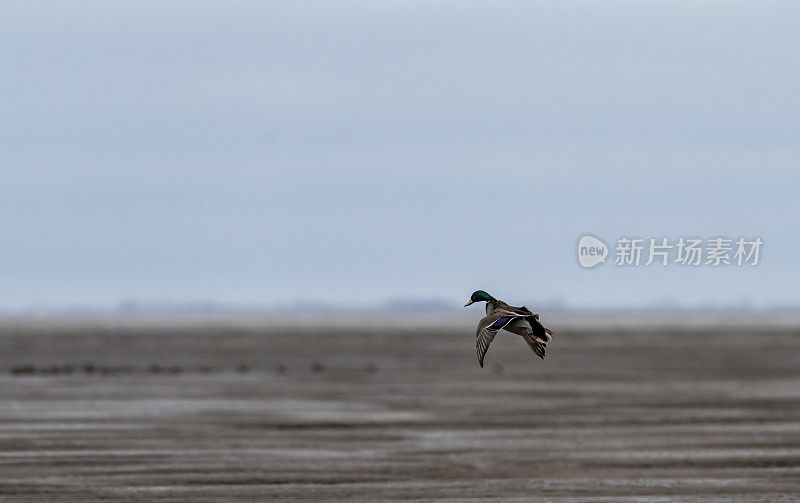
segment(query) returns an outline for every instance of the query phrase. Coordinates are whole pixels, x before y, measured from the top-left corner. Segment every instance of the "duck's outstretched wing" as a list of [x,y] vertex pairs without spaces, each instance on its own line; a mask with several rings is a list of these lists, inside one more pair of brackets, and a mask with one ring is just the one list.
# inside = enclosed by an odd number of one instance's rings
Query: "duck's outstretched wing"
[[546,343],[530,334],[527,334],[522,336],[525,341],[533,352],[533,353],[543,359],[545,358],[546,348]]
[[506,313],[492,314],[485,317],[479,321],[476,333],[476,344],[478,360],[481,367],[483,367],[484,357],[497,332],[503,328],[519,316],[513,315]]

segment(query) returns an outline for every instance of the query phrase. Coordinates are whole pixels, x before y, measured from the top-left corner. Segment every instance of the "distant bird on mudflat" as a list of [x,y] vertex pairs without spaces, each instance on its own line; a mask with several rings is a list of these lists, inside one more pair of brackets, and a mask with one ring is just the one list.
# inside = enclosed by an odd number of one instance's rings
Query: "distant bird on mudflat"
[[544,360],[547,341],[551,342],[553,332],[543,326],[539,321],[539,315],[532,312],[524,306],[520,307],[511,306],[504,302],[496,299],[483,290],[474,291],[465,307],[477,302],[486,301],[486,316],[480,320],[477,327],[476,336],[477,355],[480,366],[484,366],[484,357],[497,332],[502,329],[521,336],[536,355]]

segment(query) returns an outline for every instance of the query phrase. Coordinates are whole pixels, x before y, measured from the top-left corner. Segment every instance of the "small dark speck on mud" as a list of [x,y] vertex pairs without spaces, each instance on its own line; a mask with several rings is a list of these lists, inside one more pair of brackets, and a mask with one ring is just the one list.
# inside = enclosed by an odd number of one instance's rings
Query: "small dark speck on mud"
[[364,371],[365,371],[369,373],[375,373],[379,371],[379,368],[375,363],[371,362],[364,367]]
[[275,369],[277,373],[282,375],[287,373],[288,371],[288,367],[285,365],[281,363],[276,366]]
[[32,365],[20,365],[12,368],[11,371],[12,375],[49,375],[70,374],[74,371],[74,367],[70,365],[54,365],[46,367],[36,367]]
[[240,373],[246,373],[250,371],[250,367],[249,366],[245,364],[242,364],[237,367],[237,371]]
[[312,372],[321,372],[325,369],[323,364],[319,362],[314,362],[311,367]]
[[149,372],[154,373],[161,373],[163,369],[162,368],[161,366],[157,364],[154,364],[149,367]]
[[95,372],[96,368],[93,364],[87,364],[83,366],[82,369],[84,373],[91,374]]

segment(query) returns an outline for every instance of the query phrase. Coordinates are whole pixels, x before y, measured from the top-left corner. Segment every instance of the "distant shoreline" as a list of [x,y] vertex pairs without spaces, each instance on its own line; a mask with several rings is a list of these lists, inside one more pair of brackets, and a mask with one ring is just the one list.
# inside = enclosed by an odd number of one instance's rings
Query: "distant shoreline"
[[[360,327],[374,328],[382,326],[398,328],[450,327],[457,328],[470,328],[483,315],[482,310],[466,310],[462,312],[425,313],[417,312],[395,312],[375,310],[358,310],[335,312],[300,312],[296,311],[252,312],[119,312],[115,311],[0,314],[0,327],[86,326],[133,327],[153,326],[164,327],[184,327],[213,325],[244,328],[321,327],[337,328]],[[675,327],[800,327],[800,309],[703,309],[695,308],[654,310],[637,309],[623,310],[614,309],[536,310],[555,328],[598,328]]]

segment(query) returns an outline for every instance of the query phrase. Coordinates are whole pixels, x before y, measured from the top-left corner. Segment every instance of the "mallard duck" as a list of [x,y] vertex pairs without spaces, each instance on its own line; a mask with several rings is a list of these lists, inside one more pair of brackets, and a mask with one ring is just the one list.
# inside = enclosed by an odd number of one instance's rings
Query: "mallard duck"
[[539,315],[532,312],[525,306],[515,307],[493,297],[483,290],[474,291],[465,307],[477,302],[486,302],[486,316],[480,320],[477,327],[476,336],[477,355],[480,366],[483,367],[485,355],[497,332],[502,329],[522,336],[533,352],[543,360],[545,356],[546,344],[552,340],[552,331],[542,326],[539,320]]

